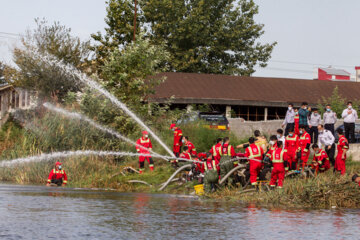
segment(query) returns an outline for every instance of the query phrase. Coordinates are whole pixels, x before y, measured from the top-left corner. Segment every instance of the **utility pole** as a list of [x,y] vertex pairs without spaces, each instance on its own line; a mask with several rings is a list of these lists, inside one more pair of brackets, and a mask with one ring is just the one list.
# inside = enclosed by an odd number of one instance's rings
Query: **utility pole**
[[136,37],[136,25],[137,11],[137,0],[134,0],[135,2],[134,18],[134,24],[133,22],[134,27],[133,36],[133,40],[135,43]]

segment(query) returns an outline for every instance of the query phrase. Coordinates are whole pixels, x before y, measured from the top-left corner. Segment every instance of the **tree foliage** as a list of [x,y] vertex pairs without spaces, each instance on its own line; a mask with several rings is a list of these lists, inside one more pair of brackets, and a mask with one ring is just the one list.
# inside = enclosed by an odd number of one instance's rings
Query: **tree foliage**
[[[133,28],[134,12],[134,1],[115,1],[111,0],[107,2],[107,15],[105,19],[105,23],[109,26],[105,28],[105,36],[99,32],[91,35],[94,40],[98,42],[97,46],[92,48],[95,52],[97,56],[97,60],[102,64],[99,65],[104,65],[104,62],[109,55],[115,50],[122,46],[123,47],[130,43],[133,38],[133,34],[134,26]],[[137,29],[140,29],[141,23],[143,19],[140,19],[141,16],[140,9],[138,11],[137,23]]]
[[[344,98],[339,92],[339,91],[338,87],[335,87],[333,91],[331,96],[327,98],[323,97],[322,98],[320,102],[319,100],[318,107],[320,112],[323,113],[325,112],[325,108],[327,104],[330,104],[331,106],[332,111],[336,113],[338,118],[342,118],[342,116],[341,116],[343,111],[346,107],[348,99]],[[355,99],[351,101],[354,103],[352,104],[354,109],[359,110],[360,105],[360,101]]]
[[[125,104],[143,119],[149,123],[152,119],[151,118],[161,113],[161,109],[154,106],[159,111],[149,115],[149,105],[144,103],[146,99],[153,91],[153,86],[159,83],[159,79],[150,77],[162,71],[166,71],[166,67],[165,62],[169,60],[169,55],[164,49],[163,44],[157,45],[152,45],[149,39],[143,39],[141,34],[134,43],[128,45],[122,50],[116,50],[112,52],[102,69],[103,80],[102,84],[116,97]],[[130,118],[117,108],[111,107],[108,100],[104,100],[88,92],[84,95],[82,103],[83,110],[86,114],[99,120],[104,123],[110,124],[122,133],[129,133],[133,132],[137,125]]]
[[83,70],[87,67],[86,62],[90,56],[89,41],[83,42],[77,37],[71,36],[71,29],[64,26],[57,22],[52,25],[48,25],[47,21],[36,19],[37,28],[31,31],[29,30],[22,39],[22,48],[14,48],[14,61],[18,68],[17,75],[14,80],[15,85],[39,91],[40,97],[48,97],[55,94],[61,101],[68,91],[75,92],[79,90],[79,86],[75,80],[65,75],[58,69],[51,67],[37,58],[32,51],[37,51],[41,53],[45,52],[53,55],[64,62],[71,64],[78,68]]
[[[249,75],[255,72],[254,67],[258,65],[265,67],[273,49],[276,43],[266,44],[261,44],[258,39],[264,34],[263,25],[255,22],[254,17],[258,12],[258,6],[251,0],[191,0],[187,1],[183,0],[178,1],[170,0],[139,0],[140,9],[138,13],[138,24],[147,31],[147,36],[156,44],[160,42],[166,42],[166,49],[170,54],[169,66],[172,71],[226,74]],[[131,0],[108,0],[106,24],[107,22],[106,35],[93,35],[94,39],[100,44],[96,47],[100,65],[104,55],[115,47],[124,46],[129,43],[133,27],[134,8]]]

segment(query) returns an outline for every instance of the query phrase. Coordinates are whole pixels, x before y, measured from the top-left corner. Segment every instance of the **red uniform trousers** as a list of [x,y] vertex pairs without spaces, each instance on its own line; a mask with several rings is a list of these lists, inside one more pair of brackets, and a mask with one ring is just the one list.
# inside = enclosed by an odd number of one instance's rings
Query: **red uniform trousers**
[[257,183],[257,179],[258,175],[262,168],[262,164],[263,163],[252,160],[250,160],[250,181],[252,185],[255,185]]
[[304,152],[304,150],[301,150],[301,159],[302,163],[300,167],[304,168],[308,161],[310,153],[310,151]]
[[153,160],[151,156],[139,156],[139,166],[140,172],[141,174],[144,169],[145,165],[145,161],[146,159],[149,164],[149,167],[152,172],[154,169],[154,164]]
[[273,171],[272,169],[271,175],[270,186],[276,186],[276,181],[279,188],[282,188],[284,179],[285,177],[285,171],[284,164],[282,163],[273,163]]
[[173,151],[176,157],[179,157],[181,149],[181,145],[173,145]]
[[296,152],[294,151],[288,151],[286,154],[286,158],[288,162],[289,170],[295,170],[297,169],[297,165]]
[[346,155],[344,160],[343,158],[342,160],[342,154],[337,154],[337,156],[335,160],[335,163],[334,168],[336,171],[340,171],[342,176],[343,175],[344,175],[346,171],[346,167],[345,163],[346,159]]
[[314,170],[315,168],[316,173],[320,171],[320,172],[324,172],[331,168],[330,163],[330,161],[326,160],[325,160],[322,167],[324,169],[321,169],[319,164],[315,166],[313,163],[311,166]]

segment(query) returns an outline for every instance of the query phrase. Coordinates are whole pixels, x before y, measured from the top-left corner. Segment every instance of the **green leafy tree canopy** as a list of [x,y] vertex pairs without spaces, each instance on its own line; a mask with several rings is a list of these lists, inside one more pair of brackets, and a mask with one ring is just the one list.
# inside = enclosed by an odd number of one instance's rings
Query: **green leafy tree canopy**
[[14,61],[19,69],[14,80],[15,85],[38,91],[40,97],[48,97],[56,95],[59,100],[63,99],[69,91],[75,92],[79,90],[79,86],[74,79],[68,77],[58,69],[43,62],[38,59],[32,53],[33,50],[39,51],[40,53],[45,52],[50,54],[65,62],[73,65],[79,69],[84,70],[87,66],[86,62],[88,61],[91,52],[89,48],[90,42],[83,42],[77,37],[71,36],[71,29],[64,26],[57,22],[52,25],[48,25],[47,21],[36,19],[37,28],[33,30],[29,30],[22,39],[22,48],[15,48],[13,53]]
[[[160,42],[166,42],[166,50],[170,53],[169,70],[173,71],[239,75],[250,75],[255,72],[254,68],[257,64],[262,67],[266,66],[276,43],[262,44],[258,40],[264,34],[263,25],[255,22],[254,17],[258,12],[258,7],[253,0],[181,0],[177,1],[171,0],[138,0],[139,4],[137,19],[138,24],[147,34],[146,36],[156,44]],[[99,64],[103,64],[104,58],[115,47],[124,46],[130,42],[133,30],[134,9],[133,0],[108,0],[106,24],[108,25],[104,37],[100,34],[92,35],[99,45],[95,47]]]

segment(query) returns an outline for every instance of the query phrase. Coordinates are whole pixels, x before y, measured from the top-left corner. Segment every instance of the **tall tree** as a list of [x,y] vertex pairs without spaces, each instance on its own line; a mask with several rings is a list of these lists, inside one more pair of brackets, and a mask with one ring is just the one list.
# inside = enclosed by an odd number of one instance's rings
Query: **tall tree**
[[70,29],[56,22],[50,26],[46,20],[42,20],[36,19],[37,28],[33,30],[29,30],[22,40],[22,48],[14,48],[14,61],[19,69],[16,76],[13,80],[15,85],[39,91],[40,97],[49,97],[55,94],[60,101],[70,91],[75,92],[79,90],[79,86],[75,80],[70,78],[60,71],[60,70],[41,61],[32,53],[33,49],[42,53],[48,53],[53,55],[64,62],[71,64],[80,69],[84,70],[88,68],[87,61],[91,52],[89,49],[90,44],[89,41],[83,42],[77,37],[73,37]]
[[[262,44],[258,40],[264,34],[263,25],[255,22],[254,17],[258,12],[258,7],[252,0],[138,0],[141,9],[138,13],[142,28],[146,27],[147,36],[155,43],[166,42],[166,50],[172,55],[169,62],[170,70],[174,71],[242,75],[249,75],[255,72],[254,68],[257,64],[264,68],[271,56],[272,51],[276,43]],[[105,51],[115,45],[119,46],[127,44],[130,38],[126,41],[119,36],[130,36],[133,29],[134,8],[132,4],[133,0],[109,0],[107,11],[107,23],[106,34],[100,38],[93,38],[99,42],[98,49]]]
[[[99,43],[91,48],[94,50],[97,56],[97,60],[100,65],[104,65],[104,62],[111,53],[112,52],[120,47],[124,47],[133,40],[135,8],[134,1],[126,0],[111,0],[107,2],[107,9],[106,7],[107,15],[104,22],[109,26],[105,28],[105,33],[104,35],[99,32],[91,35],[94,40]],[[140,33],[137,31],[141,28],[143,20],[141,9],[138,9],[137,12],[138,12],[136,21],[137,23],[137,29],[136,33]]]

